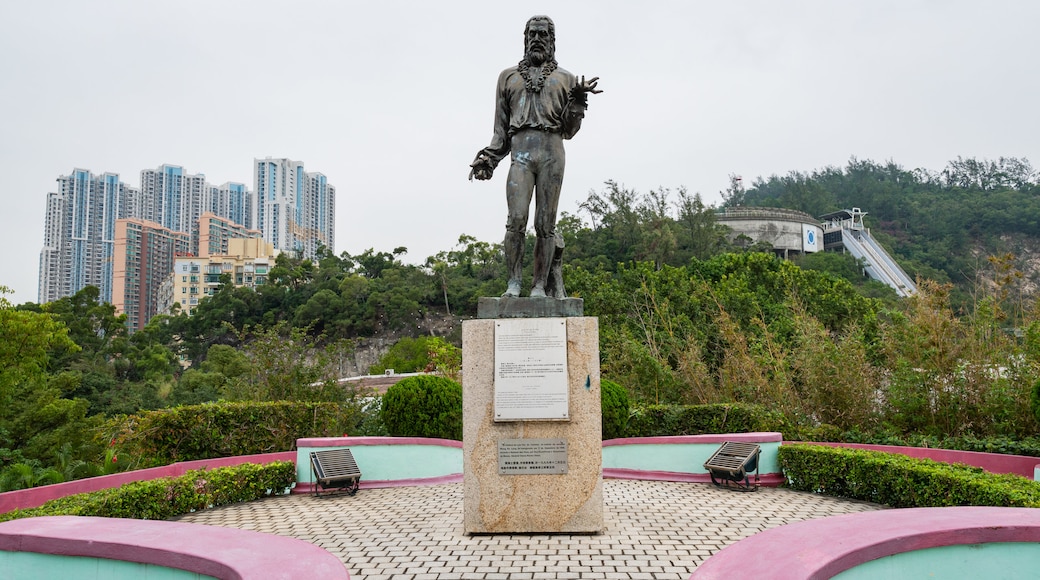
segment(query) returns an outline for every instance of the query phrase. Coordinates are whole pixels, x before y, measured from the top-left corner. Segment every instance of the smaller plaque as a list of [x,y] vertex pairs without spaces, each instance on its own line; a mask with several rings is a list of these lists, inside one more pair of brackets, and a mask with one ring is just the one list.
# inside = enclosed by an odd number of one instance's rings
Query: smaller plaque
[[498,443],[498,453],[499,475],[561,474],[566,474],[568,470],[567,439],[500,439]]

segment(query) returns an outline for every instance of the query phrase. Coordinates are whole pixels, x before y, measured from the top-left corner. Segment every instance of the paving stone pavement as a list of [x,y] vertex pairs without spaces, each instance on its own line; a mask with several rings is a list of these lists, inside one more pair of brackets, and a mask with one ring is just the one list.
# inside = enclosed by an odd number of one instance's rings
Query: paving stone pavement
[[599,535],[502,535],[468,536],[463,533],[463,484],[359,490],[356,496],[337,495],[319,498],[308,495],[281,496],[188,514],[176,520],[253,530],[298,538],[318,545],[342,559],[353,578],[365,580],[532,579],[686,579],[703,560],[730,543],[772,527],[813,518],[882,509],[879,505],[838,499],[777,488],[763,488],[753,493],[741,493],[704,484],[625,480],[604,480],[604,517],[607,530]]

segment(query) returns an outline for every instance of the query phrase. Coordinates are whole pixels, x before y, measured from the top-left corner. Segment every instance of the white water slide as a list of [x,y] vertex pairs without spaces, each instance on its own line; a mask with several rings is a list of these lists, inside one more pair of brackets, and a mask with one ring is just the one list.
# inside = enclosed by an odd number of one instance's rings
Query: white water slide
[[915,283],[870,234],[867,229],[854,229],[842,227],[842,242],[846,250],[855,257],[864,261],[866,274],[873,279],[878,280],[894,288],[899,296],[904,297],[914,294],[917,289]]

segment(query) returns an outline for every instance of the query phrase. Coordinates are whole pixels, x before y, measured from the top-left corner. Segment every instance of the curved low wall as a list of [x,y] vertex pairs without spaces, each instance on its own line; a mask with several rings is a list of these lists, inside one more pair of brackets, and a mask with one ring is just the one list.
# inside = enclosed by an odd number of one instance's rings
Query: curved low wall
[[265,464],[277,461],[296,461],[296,452],[281,452],[275,453],[219,458],[175,463],[170,465],[88,478],[26,489],[0,493],[0,514],[19,509],[25,509],[37,507],[48,501],[66,496],[117,487],[130,482],[151,480],[163,477],[174,477],[182,475],[191,470],[232,466],[247,463]]
[[[0,568],[3,578],[13,580],[41,578],[41,570],[60,571],[63,577],[107,579],[152,577],[173,578],[195,578],[194,574],[226,579],[256,580],[278,578],[294,578],[349,579],[349,573],[337,557],[316,545],[292,538],[231,528],[176,522],[71,516],[25,518],[0,524]],[[153,567],[170,569],[158,573]]]
[[[294,461],[297,466],[297,486],[293,493],[304,493],[314,490],[308,452],[331,448],[350,448],[363,474],[360,486],[364,488],[462,482],[462,442],[440,439],[387,437],[339,437],[334,438],[302,438],[297,440],[297,451],[182,462],[160,467],[96,477],[22,490],[0,493],[0,513],[39,506],[52,499],[114,487],[130,482],[182,475],[192,469],[224,467],[244,463],[267,463],[275,461]],[[603,475],[608,478],[656,480],[703,483],[711,480],[703,464],[722,442],[729,441],[755,442],[763,446],[760,461],[761,485],[777,486],[784,481],[776,457],[783,438],[779,432],[748,433],[615,439],[603,441]],[[951,463],[963,463],[980,467],[994,473],[1011,473],[1034,479],[1034,469],[1040,462],[1039,458],[939,449],[857,444],[807,442],[813,444],[874,450]]]
[[768,562],[772,579],[783,580],[887,578],[895,580],[930,577],[941,578],[1036,577],[1040,561],[1040,510],[1027,508],[969,507],[948,507],[887,510],[829,517],[772,528],[728,546],[708,559],[690,576],[691,580],[729,580],[746,576],[750,562]]
[[981,468],[988,472],[1016,474],[1031,479],[1037,479],[1037,473],[1040,468],[1040,458],[1027,456],[928,448],[866,444],[821,442],[805,442],[808,444],[894,453],[916,458],[926,458],[945,463],[960,463]]
[[760,485],[777,486],[784,482],[777,458],[779,448],[782,442],[782,434],[777,432],[757,432],[749,433],[629,438],[603,441],[603,476],[611,478],[705,483],[711,481],[708,471],[702,466],[723,442],[730,441],[756,443],[761,447],[759,462]]
[[314,478],[310,465],[309,452],[341,448],[349,448],[362,474],[360,488],[390,487],[462,482],[463,468],[462,442],[444,439],[397,437],[335,437],[331,438],[302,438],[297,440],[295,456],[297,471],[297,484],[292,493],[308,493],[314,490]]

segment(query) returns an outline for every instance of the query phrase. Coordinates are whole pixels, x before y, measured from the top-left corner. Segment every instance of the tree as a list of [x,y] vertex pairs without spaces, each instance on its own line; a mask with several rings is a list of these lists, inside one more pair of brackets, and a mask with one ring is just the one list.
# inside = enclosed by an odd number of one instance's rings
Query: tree
[[4,295],[10,292],[8,288],[0,286],[0,448],[18,449],[27,459],[51,462],[64,443],[71,443],[78,453],[87,455],[88,430],[98,423],[87,418],[87,401],[80,399],[71,400],[63,398],[58,378],[46,374],[52,352],[64,352],[75,353],[79,347],[69,339],[67,327],[49,313],[14,309]]
[[4,286],[0,286],[0,421],[5,417],[4,410],[10,410],[16,393],[28,384],[44,380],[51,352],[63,350],[75,353],[80,348],[68,337],[68,328],[49,314],[14,309],[4,295],[12,291]]
[[331,401],[345,403],[355,403],[359,393],[338,384],[338,354],[351,346],[342,342],[320,347],[318,340],[307,333],[305,328],[297,328],[281,322],[270,329],[259,327],[250,329],[251,339],[244,348],[244,353],[249,362],[248,371],[240,379],[227,382],[221,395],[228,400],[259,401]]

